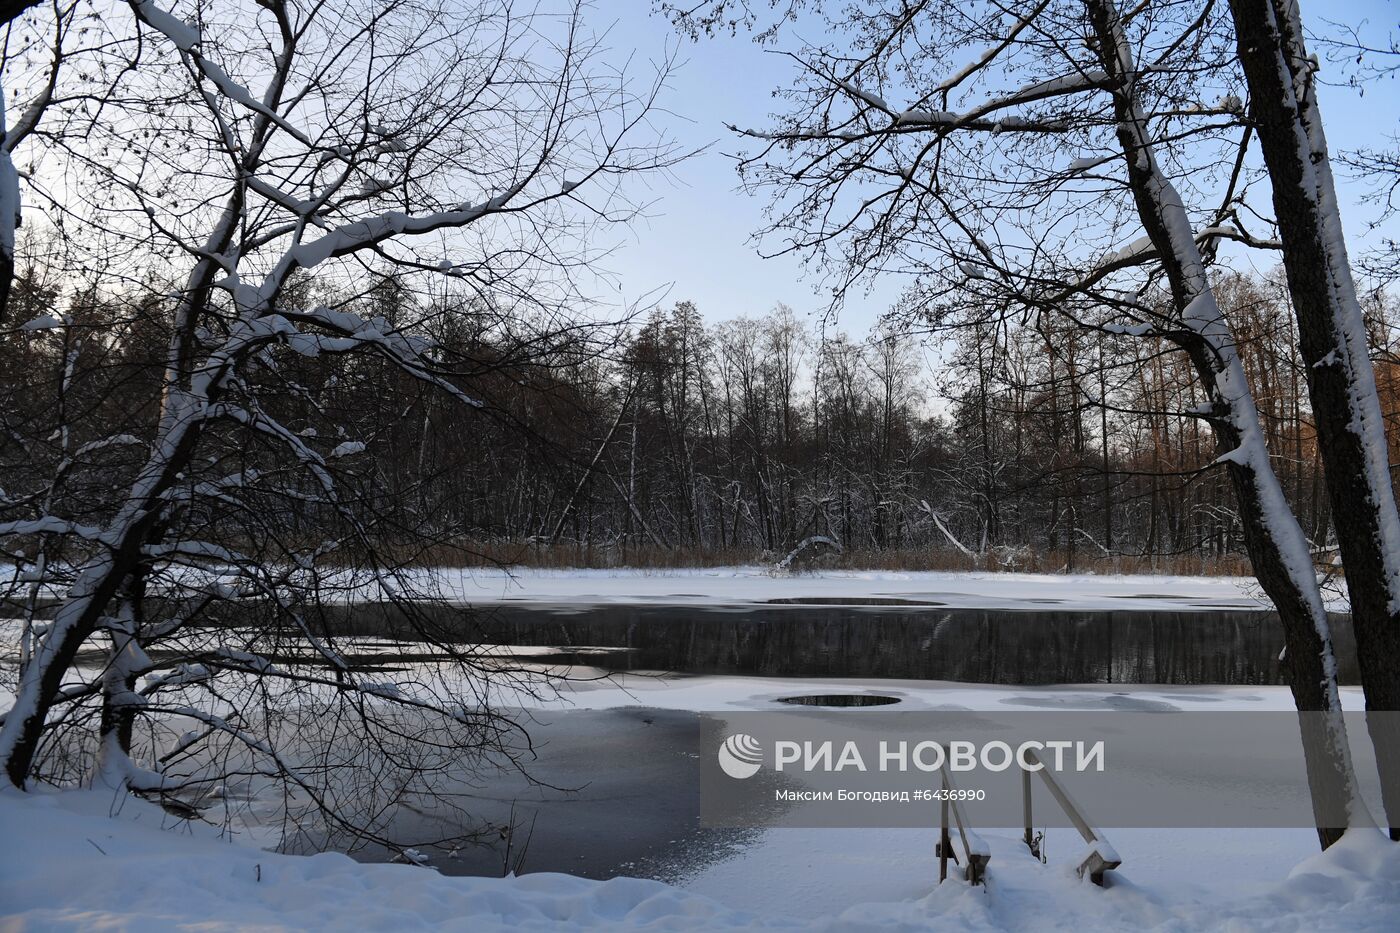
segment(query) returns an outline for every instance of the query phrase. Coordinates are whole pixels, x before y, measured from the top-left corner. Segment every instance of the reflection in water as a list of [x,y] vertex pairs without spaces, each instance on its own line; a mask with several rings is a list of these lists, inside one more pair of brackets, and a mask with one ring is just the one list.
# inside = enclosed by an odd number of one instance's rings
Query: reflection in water
[[806,695],[776,698],[778,703],[816,707],[831,707],[836,708],[881,706],[899,703],[900,699],[896,697],[870,694],[826,694],[822,695]]
[[[652,606],[602,606],[556,610],[509,606],[475,611],[440,609],[435,622],[444,637],[465,642],[553,648],[529,657],[560,663],[580,663],[607,669],[803,677],[848,677],[922,679],[1001,684],[1103,683],[1264,685],[1282,683],[1278,657],[1284,642],[1281,627],[1273,613],[1226,611],[1152,612],[1090,612],[848,607],[756,608],[741,611]],[[392,635],[397,628],[381,606],[356,606],[331,624],[361,634]],[[1349,616],[1332,616],[1342,684],[1359,682]]]

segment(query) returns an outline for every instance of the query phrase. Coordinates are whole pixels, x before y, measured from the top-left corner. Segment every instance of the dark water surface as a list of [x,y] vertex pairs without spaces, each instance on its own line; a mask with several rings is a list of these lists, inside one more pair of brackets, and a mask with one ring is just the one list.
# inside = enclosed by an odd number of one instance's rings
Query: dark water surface
[[[528,717],[528,728],[537,749],[527,762],[528,776],[512,770],[449,777],[443,789],[476,820],[516,828],[509,848],[503,838],[459,847],[419,846],[420,855],[443,874],[497,876],[507,872],[563,872],[599,879],[625,875],[673,882],[727,856],[759,830],[705,828],[701,826],[696,757],[700,728],[696,713],[636,707],[551,714],[536,711]],[[391,835],[401,840],[436,839],[456,835],[464,830],[455,811],[423,805],[394,808]],[[372,844],[353,853],[361,861],[387,861],[393,853]]]
[[[1273,613],[1214,610],[1074,612],[833,606],[727,609],[650,606],[531,607],[507,606],[469,611],[444,607],[434,610],[433,626],[450,640],[555,649],[521,656],[556,663],[579,663],[617,671],[636,670],[785,677],[844,677],[940,680],[1009,685],[1070,683],[1267,685],[1283,683],[1278,658],[1284,642],[1280,623]],[[388,606],[361,605],[345,608],[332,625],[355,634],[408,636]],[[1359,682],[1349,615],[1331,616],[1343,685]]]

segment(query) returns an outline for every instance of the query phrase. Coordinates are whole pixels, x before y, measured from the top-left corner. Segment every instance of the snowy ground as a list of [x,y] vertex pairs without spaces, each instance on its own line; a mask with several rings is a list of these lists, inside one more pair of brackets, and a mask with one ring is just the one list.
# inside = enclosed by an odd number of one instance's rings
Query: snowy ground
[[[750,565],[712,568],[649,569],[425,568],[404,570],[400,581],[421,592],[468,604],[603,605],[607,604],[728,607],[887,604],[977,609],[1115,611],[1266,610],[1271,608],[1253,577],[938,572],[833,570],[793,573]],[[385,598],[380,584],[330,575],[324,582],[328,599],[369,602]],[[1328,607],[1335,612],[1347,609],[1338,593]],[[213,570],[198,572],[199,579],[221,579],[223,575]],[[14,566],[0,564],[0,579],[14,576]],[[190,578],[196,572],[183,567],[171,573]],[[60,599],[61,592],[44,590],[46,599]]]
[[[305,857],[276,855],[168,825],[171,820],[154,807],[91,792],[23,796],[0,791],[0,823],[6,831],[0,851],[0,926],[6,930],[373,929],[382,930],[750,929],[875,930],[1392,930],[1400,901],[1400,850],[1374,833],[1351,837],[1324,855],[1297,860],[1302,841],[1272,833],[1247,833],[1226,846],[1215,834],[1142,835],[1154,854],[1137,860],[1136,870],[1103,890],[1074,878],[1066,862],[1041,865],[1010,836],[990,835],[994,864],[985,887],[933,883],[929,834],[829,831],[820,838],[789,830],[683,889],[633,878],[596,882],[558,874],[530,874],[508,879],[449,878],[416,866],[360,864],[336,853]],[[718,893],[731,903],[737,889],[754,902],[738,909],[705,894]],[[761,888],[750,875],[756,864],[763,869]],[[783,909],[801,902],[801,913]]]
[[[630,706],[699,711],[772,710],[778,697],[802,694],[856,693],[867,692],[900,697],[900,711],[951,709],[970,710],[1079,710],[1150,709],[1285,711],[1293,709],[1288,688],[1272,686],[1075,685],[1011,686],[885,679],[821,678],[607,674],[591,678],[581,669],[579,679],[560,684],[558,697],[547,702],[529,700],[529,704],[561,709],[605,709]],[[1357,687],[1342,687],[1343,706],[1350,711],[1364,709],[1363,695]],[[526,704],[526,696],[501,693],[502,702]],[[863,710],[852,710],[843,715],[863,715]]]
[[[976,930],[1085,929],[1391,930],[1400,907],[1400,849],[1380,839],[1360,837],[1318,859],[1314,834],[1305,830],[1115,830],[1110,834],[1125,863],[1105,890],[1075,879],[1070,867],[1081,846],[1070,830],[1050,830],[1047,865],[1032,859],[1013,831],[983,831],[994,852],[987,885],[971,889],[958,879],[937,886],[933,829],[881,830],[780,829],[766,831],[670,886],[631,878],[597,882],[556,874],[529,874],[513,879],[448,878],[419,867],[359,864],[339,855],[281,856],[217,838],[213,831],[179,826],[155,808],[126,800],[116,808],[110,795],[86,792],[25,796],[1,793],[0,929],[466,929],[658,929]],[[1061,708],[1110,709],[1154,704],[1184,709],[1287,709],[1288,693],[1280,688],[1112,687],[1098,685],[1015,688],[922,682],[627,676],[573,686],[549,707],[605,709],[627,706],[692,710],[763,709],[779,693],[869,689],[900,696],[909,708],[1043,709],[1048,701]],[[1360,704],[1359,692],[1347,690],[1348,706]]]

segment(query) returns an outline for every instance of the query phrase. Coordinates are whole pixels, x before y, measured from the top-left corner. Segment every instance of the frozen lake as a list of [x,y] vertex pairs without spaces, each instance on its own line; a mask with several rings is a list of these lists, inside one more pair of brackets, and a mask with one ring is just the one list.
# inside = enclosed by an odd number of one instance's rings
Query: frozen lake
[[[446,606],[433,611],[432,626],[445,640],[494,645],[500,661],[568,674],[560,696],[544,708],[571,711],[563,720],[541,715],[530,728],[540,745],[531,783],[517,774],[497,775],[462,790],[472,814],[499,824],[516,822],[515,855],[531,831],[520,871],[562,871],[598,879],[624,874],[707,888],[707,879],[732,879],[736,857],[756,872],[751,851],[805,836],[820,844],[865,837],[835,830],[744,832],[703,828],[695,779],[696,711],[774,708],[779,697],[802,693],[868,693],[898,696],[901,709],[965,708],[1084,709],[1288,709],[1277,660],[1283,634],[1273,614],[1237,608],[1129,611],[943,608],[863,599],[847,604],[742,606],[630,604],[503,604],[471,610]],[[335,630],[374,648],[357,660],[366,667],[406,670],[434,659],[434,651],[410,639],[394,609],[380,603],[333,607],[327,620]],[[502,874],[506,857],[502,844],[455,852],[424,850],[432,865],[447,874]],[[411,839],[449,835],[451,815],[405,809],[397,826]],[[882,834],[925,868],[930,827]],[[1272,830],[1245,834],[1281,842],[1290,859],[1310,851],[1310,832]],[[1348,618],[1333,617],[1345,684],[1356,680]],[[900,882],[914,887],[923,880],[920,872]],[[371,848],[356,857],[387,858]]]
[[[742,909],[804,918],[839,913],[862,901],[901,902],[960,896],[961,886],[934,891],[933,825],[903,829],[710,829],[702,826],[696,785],[697,713],[783,709],[779,699],[799,694],[866,693],[898,697],[897,710],[1288,710],[1292,702],[1277,673],[1282,636],[1274,616],[1202,586],[1193,603],[1171,607],[1161,582],[1120,586],[1118,581],[1090,581],[1116,604],[1086,606],[1074,591],[1063,602],[1036,604],[1028,584],[1014,607],[929,606],[931,592],[825,594],[809,602],[810,583],[765,603],[727,604],[708,598],[687,604],[647,601],[501,602],[472,609],[438,606],[427,621],[446,642],[492,645],[489,655],[509,667],[564,674],[557,694],[499,698],[503,706],[521,705],[540,754],[529,770],[540,784],[511,772],[460,777],[453,801],[474,818],[518,827],[509,858],[502,845],[419,847],[428,864],[448,875],[499,876],[509,864],[527,875],[560,871],[592,878],[628,876],[663,880]],[[1151,890],[1171,891],[1171,903],[1231,904],[1245,892],[1268,890],[1317,847],[1312,831],[1298,830],[1109,829],[1126,863],[1111,898],[1148,897]],[[410,681],[435,665],[441,651],[412,637],[400,617],[380,603],[328,606],[324,618],[352,667]],[[1072,830],[1049,829],[1050,865],[1031,860],[1016,831],[989,827],[984,833],[994,852],[992,877],[1001,897],[1034,903],[1075,883],[1063,873],[1080,844]],[[395,811],[394,823],[410,839],[453,836],[455,814],[413,799]],[[1342,615],[1334,618],[1344,683],[1355,682],[1349,625]],[[386,860],[390,854],[372,847],[356,851],[359,860]],[[1342,693],[1349,708],[1360,708],[1360,690],[1348,686]],[[667,591],[697,588],[666,579]],[[640,578],[659,591],[658,577]]]

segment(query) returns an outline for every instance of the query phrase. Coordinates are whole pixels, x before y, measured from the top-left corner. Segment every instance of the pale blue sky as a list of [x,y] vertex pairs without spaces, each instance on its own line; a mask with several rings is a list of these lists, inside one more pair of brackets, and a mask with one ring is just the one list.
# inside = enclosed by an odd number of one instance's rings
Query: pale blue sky
[[[675,184],[660,182],[639,196],[655,199],[647,220],[639,223],[606,265],[622,280],[622,299],[633,302],[649,292],[669,287],[665,302],[692,299],[710,321],[765,312],[780,300],[805,313],[822,311],[827,301],[814,292],[815,280],[803,278],[796,258],[761,259],[747,237],[761,226],[764,201],[739,192],[731,154],[741,146],[724,125],[763,126],[774,106],[770,91],[788,82],[789,59],[762,51],[746,37],[709,39],[694,43],[678,37],[664,19],[649,12],[650,0],[599,0],[594,10],[596,29],[614,21],[608,41],[619,58],[635,50],[637,62],[661,58],[668,47],[678,50],[682,65],[673,76],[665,103],[673,114],[665,119],[666,129],[686,148],[714,143],[709,150],[678,167]],[[1350,88],[1326,86],[1321,94],[1330,146],[1333,152],[1380,141],[1396,132],[1400,109],[1397,80],[1391,77],[1369,87],[1363,97]],[[1378,40],[1400,20],[1400,5],[1381,0],[1303,0],[1303,13],[1312,28],[1326,28],[1317,18],[1367,25],[1368,35]],[[1365,225],[1376,216],[1374,199],[1367,190],[1339,175],[1344,217],[1353,254],[1372,237]],[[841,314],[840,328],[861,335],[899,294],[900,282],[884,281],[867,296],[853,298]],[[1326,77],[1341,79],[1337,67],[1324,63]],[[1272,257],[1262,257],[1259,265],[1271,265]]]

